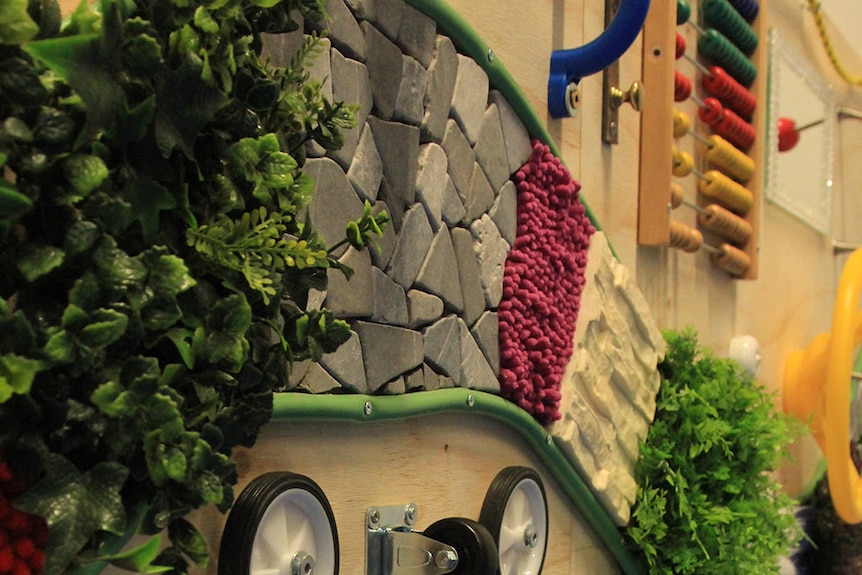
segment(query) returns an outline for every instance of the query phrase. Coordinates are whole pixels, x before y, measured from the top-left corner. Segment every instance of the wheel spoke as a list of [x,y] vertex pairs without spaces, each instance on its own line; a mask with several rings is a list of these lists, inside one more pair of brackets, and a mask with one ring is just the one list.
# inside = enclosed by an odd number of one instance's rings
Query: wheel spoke
[[501,527],[499,537],[498,546],[498,550],[501,556],[505,553],[512,549],[517,549],[523,541],[523,530],[518,526],[508,525],[504,523]]

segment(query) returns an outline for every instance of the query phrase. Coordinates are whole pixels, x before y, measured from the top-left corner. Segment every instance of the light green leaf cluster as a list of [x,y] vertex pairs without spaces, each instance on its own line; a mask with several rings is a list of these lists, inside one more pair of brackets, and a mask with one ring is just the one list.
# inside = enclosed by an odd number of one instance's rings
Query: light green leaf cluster
[[668,343],[667,355],[659,367],[662,377],[655,418],[637,463],[638,498],[626,533],[633,550],[641,557],[645,568],[651,575],[712,573],[717,575],[748,574],[778,574],[778,557],[786,553],[800,538],[793,511],[794,502],[784,493],[772,474],[779,466],[797,430],[788,417],[776,412],[771,396],[732,360],[720,359],[698,346],[693,330],[664,333]]

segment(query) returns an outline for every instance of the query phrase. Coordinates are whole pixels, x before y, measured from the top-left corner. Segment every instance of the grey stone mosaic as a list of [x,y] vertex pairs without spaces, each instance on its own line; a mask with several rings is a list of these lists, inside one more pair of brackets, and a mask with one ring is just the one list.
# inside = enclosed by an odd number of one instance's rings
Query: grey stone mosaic
[[497,312],[492,311],[485,311],[471,328],[471,334],[482,352],[495,375],[499,375],[500,360],[499,349],[499,324]]
[[510,180],[503,185],[494,201],[494,203],[489,211],[489,215],[497,227],[500,234],[511,248],[513,246],[516,238],[517,220],[517,191],[514,181]]
[[461,318],[457,318],[460,330],[461,368],[460,377],[458,381],[460,387],[466,387],[496,393],[500,393],[500,384],[495,374],[487,362],[484,355],[479,348],[468,327]]
[[396,38],[405,14],[405,5],[404,0],[376,0],[376,7],[372,21],[388,38],[394,41]]
[[[419,147],[419,131],[418,127],[395,122],[384,121],[372,116],[369,120],[383,165],[384,177],[394,197],[401,197],[403,209],[410,206],[415,202],[415,188]],[[390,197],[387,202],[393,210],[397,209]]]
[[435,40],[433,56],[429,66],[424,99],[425,112],[421,125],[423,141],[442,141],[451,105],[457,74],[458,59],[456,50],[450,39],[445,36],[438,36]]
[[472,58],[459,54],[459,63],[450,115],[456,119],[471,145],[476,143],[483,118],[489,91],[489,81],[486,73]]
[[468,195],[470,182],[475,162],[475,155],[472,148],[457,123],[451,119],[447,121],[442,146],[448,159],[448,172],[456,189],[463,199]]
[[432,242],[433,234],[424,207],[420,204],[415,204],[405,214],[403,223],[392,258],[386,271],[389,276],[397,283],[406,289],[411,287],[424,261]]
[[417,289],[412,289],[406,292],[409,320],[408,327],[414,328],[418,328],[438,320],[442,316],[444,309],[444,305],[443,300],[436,296]]
[[341,149],[329,152],[330,156],[338,162],[345,169],[352,165],[360,138],[373,104],[373,98],[371,90],[371,84],[367,68],[363,63],[344,57],[337,49],[333,48],[331,54],[332,93],[334,101],[357,105],[359,108],[355,113],[357,125],[343,131],[344,137],[344,144]]
[[347,172],[348,180],[362,200],[367,200],[373,203],[376,201],[383,175],[383,164],[376,146],[371,128],[366,124],[363,129]]
[[363,321],[357,321],[353,327],[359,336],[362,347],[366,376],[369,392],[376,392],[380,387],[394,378],[421,365],[423,361],[424,351],[422,335],[418,332],[404,328]]
[[404,288],[394,282],[382,271],[376,267],[371,267],[372,283],[373,312],[371,320],[376,322],[399,326],[407,326],[409,319],[407,301]]
[[478,162],[481,166],[491,186],[495,192],[499,191],[504,184],[509,181],[510,174],[508,164],[499,113],[496,104],[491,104],[485,111],[478,138],[474,150]]
[[[397,242],[397,237],[395,227],[390,223],[383,227],[383,235],[379,237],[374,237],[374,242],[369,248],[373,264],[381,269],[386,269],[394,252]],[[383,211],[390,213],[388,205],[382,201],[377,201],[372,208],[372,213],[375,217]]]
[[351,337],[334,352],[328,354],[324,354],[320,361],[320,365],[342,386],[353,392],[365,393],[367,388],[361,344],[357,333],[351,331]]
[[361,27],[366,39],[367,49],[367,59],[366,64],[369,74],[374,105],[374,112],[377,116],[387,120],[392,119],[401,83],[404,57],[400,49],[374,26],[367,22],[362,22]]
[[396,39],[396,43],[404,52],[417,60],[426,68],[430,65],[436,36],[436,22],[414,7],[405,5],[404,11]]
[[488,211],[493,204],[495,197],[494,191],[487,179],[484,172],[478,162],[474,162],[473,168],[467,193],[463,198],[466,212],[465,216],[462,221],[465,225],[469,225]]
[[361,218],[364,206],[357,196],[345,173],[334,160],[328,158],[308,159],[302,171],[315,181],[313,198],[308,207],[308,213],[317,230],[328,247],[334,245],[344,239],[347,222]]
[[297,389],[314,393],[329,393],[337,390],[341,388],[341,384],[318,363],[311,363],[304,377],[297,387]]
[[458,317],[454,315],[448,315],[423,331],[425,362],[439,373],[457,379],[461,378],[461,338],[461,334]]
[[442,207],[442,219],[450,226],[454,226],[460,223],[466,216],[466,210],[462,200],[456,189],[454,184],[447,174]]
[[473,240],[471,233],[463,228],[452,228],[451,233],[453,246],[457,263],[457,272],[461,291],[464,302],[464,309],[461,316],[468,326],[472,326],[486,309],[484,293],[481,282],[478,264],[472,244]]
[[470,229],[474,239],[473,246],[479,263],[480,275],[488,307],[493,308],[497,307],[502,297],[502,283],[505,261],[508,254],[508,244],[502,239],[496,226],[488,215],[484,215],[471,225]]
[[442,216],[444,199],[446,190],[448,162],[446,155],[442,148],[436,143],[424,144],[420,149],[418,160],[418,170],[416,184],[416,198],[425,207],[432,230],[436,233],[444,223]]
[[459,314],[463,312],[464,303],[457,271],[458,264],[448,227],[442,227],[434,236],[421,267],[415,280],[415,284],[418,288],[438,296],[443,300],[446,309]]
[[327,36],[340,51],[350,57],[360,61],[366,61],[366,41],[358,23],[350,10],[343,0],[324,0],[324,5],[328,18],[314,24],[313,28],[327,32]]
[[402,76],[393,111],[393,119],[417,126],[421,123],[424,115],[424,108],[422,103],[426,87],[426,69],[416,60],[410,56],[403,56]]
[[340,270],[332,269],[327,270],[328,287],[324,306],[329,309],[338,317],[346,318],[361,317],[369,317],[374,311],[371,255],[368,250],[358,251],[350,247],[338,261],[351,268],[354,272],[349,282]]
[[509,167],[509,173],[512,174],[525,164],[531,153],[532,149],[531,140],[526,128],[520,120],[511,105],[498,90],[491,90],[489,94],[489,101],[497,106],[499,113]]

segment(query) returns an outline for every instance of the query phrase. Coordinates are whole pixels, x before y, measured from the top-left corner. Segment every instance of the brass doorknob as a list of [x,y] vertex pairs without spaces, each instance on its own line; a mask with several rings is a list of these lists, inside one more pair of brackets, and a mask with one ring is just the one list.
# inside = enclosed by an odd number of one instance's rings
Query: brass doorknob
[[644,90],[641,84],[636,80],[626,92],[616,87],[610,87],[610,103],[613,109],[618,109],[625,103],[629,103],[635,111],[640,111],[643,103],[644,94]]

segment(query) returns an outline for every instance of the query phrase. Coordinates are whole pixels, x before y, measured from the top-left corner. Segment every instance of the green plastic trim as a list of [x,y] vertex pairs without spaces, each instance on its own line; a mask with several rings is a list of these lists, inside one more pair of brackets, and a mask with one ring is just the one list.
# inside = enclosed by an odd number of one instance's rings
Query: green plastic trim
[[[518,115],[530,135],[538,139],[548,146],[553,154],[562,161],[562,155],[546,127],[512,76],[477,33],[460,15],[443,0],[406,0],[406,2],[435,20],[441,32],[450,37],[457,48],[464,54],[474,59],[487,74],[492,85],[502,93]],[[585,208],[587,217],[598,231],[602,229],[585,199],[582,196],[581,201]]]
[[544,428],[531,416],[511,402],[493,394],[462,388],[455,388],[390,396],[346,395],[314,395],[291,392],[274,394],[272,422],[318,421],[338,421],[367,422],[399,420],[444,413],[459,412],[492,418],[506,425],[520,435],[547,467],[571,501],[582,514],[626,574],[631,575],[642,575],[641,569],[626,547],[620,531],[610,519],[568,459]]

